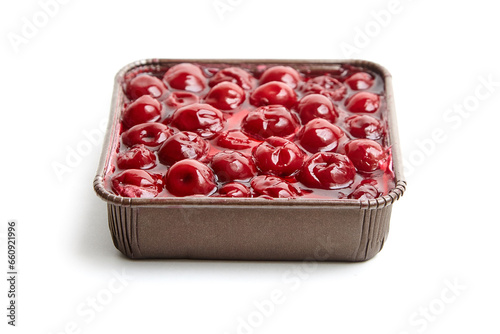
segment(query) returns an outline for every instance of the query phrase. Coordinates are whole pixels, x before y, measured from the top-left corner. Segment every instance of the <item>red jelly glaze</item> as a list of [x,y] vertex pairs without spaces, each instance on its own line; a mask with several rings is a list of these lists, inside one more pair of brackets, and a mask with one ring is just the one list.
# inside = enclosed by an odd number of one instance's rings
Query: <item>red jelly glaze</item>
[[218,135],[216,143],[220,147],[238,150],[248,149],[256,146],[259,142],[256,141],[249,137],[239,130],[232,130],[223,132]]
[[302,183],[311,188],[332,189],[339,189],[348,187],[353,183],[356,175],[356,170],[353,164],[347,156],[336,153],[326,152],[328,153],[317,153],[310,157],[305,163],[298,178]]
[[161,180],[143,170],[135,169],[128,169],[112,177],[111,183],[113,191],[119,195],[124,197],[141,198],[152,198],[157,196],[161,191],[163,186]]
[[254,148],[252,154],[256,162],[257,167],[262,173],[286,177],[295,174],[302,166],[304,161],[305,155],[297,145],[286,139],[279,137],[270,137],[264,142]]
[[362,138],[376,140],[381,138],[383,134],[383,127],[379,120],[371,116],[367,115],[355,115],[348,117],[345,121],[346,127],[351,135],[357,138]]
[[196,103],[200,102],[199,101],[199,97],[196,95],[192,93],[188,92],[182,92],[178,91],[176,92],[172,92],[166,100],[165,102],[167,106],[174,108],[178,108],[184,106]]
[[166,87],[163,82],[159,79],[153,76],[146,74],[142,74],[137,76],[130,81],[126,87],[126,93],[128,97],[132,100],[138,99],[140,96],[148,95],[154,98],[160,98],[166,91]]
[[205,98],[204,102],[212,106],[221,110],[234,110],[244,102],[246,97],[244,90],[236,84],[231,82],[222,82],[211,88],[211,89]]
[[236,67],[228,67],[220,70],[210,79],[209,84],[212,87],[222,82],[230,82],[234,83],[238,85],[243,89],[248,90],[252,88],[253,86],[252,82],[253,76],[248,72],[243,69]]
[[334,124],[339,116],[338,112],[335,107],[331,100],[327,97],[323,95],[319,94],[311,94],[307,95],[300,100],[297,105],[296,110],[300,117],[303,125],[316,118],[320,118],[325,119]]
[[301,80],[300,75],[296,70],[288,66],[275,66],[267,69],[262,75],[260,79],[260,84],[264,84],[273,81],[277,81],[285,83],[293,89],[297,88],[298,85]]
[[211,163],[211,166],[218,178],[218,181],[223,182],[236,181],[234,180],[247,181],[257,174],[257,171],[255,165],[250,156],[236,151],[222,151],[213,156]]
[[301,190],[285,180],[281,178],[276,176],[266,175],[260,175],[252,179],[251,186],[254,191],[256,195],[267,196],[274,198],[294,198],[302,195]]
[[380,106],[380,97],[376,94],[369,92],[360,92],[353,95],[346,100],[345,104],[348,111],[355,113],[373,113],[377,112]]
[[251,192],[249,188],[243,184],[238,182],[229,182],[231,183],[224,184],[219,190],[219,196],[224,197],[244,198],[251,197]]
[[377,182],[374,180],[363,180],[354,190],[353,192],[348,195],[349,200],[350,199],[354,199],[365,200],[374,199],[380,196],[381,194],[377,188],[376,186]]
[[323,75],[310,79],[305,85],[304,90],[306,94],[321,94],[331,98],[331,99],[335,101],[339,101],[343,99],[347,92],[346,86],[338,80],[328,75]]
[[371,74],[364,72],[358,72],[351,75],[344,80],[344,83],[348,85],[352,90],[363,90],[368,89],[372,87],[374,82],[374,78]]
[[135,145],[128,150],[122,152],[117,155],[117,164],[118,168],[123,169],[150,169],[156,166],[156,157],[154,153],[150,150],[145,147],[145,145],[139,144],[140,145]]
[[241,126],[243,132],[256,139],[264,139],[273,136],[286,137],[294,134],[299,129],[299,121],[290,113],[288,109],[280,105],[270,105],[257,108],[250,112],[248,114],[242,121]]
[[171,136],[172,130],[167,126],[163,124],[159,123],[145,123],[143,124],[139,124],[134,126],[122,134],[122,140],[124,144],[128,146],[132,146],[137,144],[141,144],[145,145],[149,147],[155,147],[159,145],[164,142],[167,138]]
[[334,152],[343,144],[347,142],[347,138],[342,129],[324,119],[317,118],[311,121],[301,128],[297,136],[298,141],[302,147],[310,153],[323,152]]
[[276,105],[281,105],[289,109],[293,107],[297,100],[297,96],[294,90],[284,83],[280,82],[273,81],[264,84],[255,89],[250,96],[250,104],[255,106]]
[[214,192],[217,188],[215,177],[211,169],[204,164],[196,160],[186,159],[177,162],[168,169],[165,178],[165,185],[168,191],[175,196],[181,197],[195,195],[209,195]]
[[129,128],[135,125],[149,122],[153,122],[158,121],[161,117],[161,113],[162,107],[159,101],[148,95],[143,95],[126,107],[122,115],[122,121],[125,126]]
[[345,150],[346,154],[350,159],[358,171],[363,172],[370,173],[375,171],[381,168],[381,166],[387,157],[387,153],[383,149],[380,144],[375,141],[367,139],[357,139],[349,142],[345,145]]
[[163,80],[172,88],[196,93],[201,91],[205,89],[206,85],[206,79],[203,74],[203,73],[199,67],[195,65],[187,63],[183,63],[172,66],[165,74]]
[[174,112],[171,118],[171,125],[182,131],[190,131],[198,133],[202,138],[211,138],[213,137],[224,128],[224,117],[222,112],[208,104],[195,103],[190,105],[185,106],[178,109]]
[[201,161],[205,161],[210,149],[210,144],[205,140],[195,133],[185,131],[187,132],[178,132],[166,140],[161,146],[158,151],[158,158],[162,164],[169,166],[181,160],[188,159],[193,159]]

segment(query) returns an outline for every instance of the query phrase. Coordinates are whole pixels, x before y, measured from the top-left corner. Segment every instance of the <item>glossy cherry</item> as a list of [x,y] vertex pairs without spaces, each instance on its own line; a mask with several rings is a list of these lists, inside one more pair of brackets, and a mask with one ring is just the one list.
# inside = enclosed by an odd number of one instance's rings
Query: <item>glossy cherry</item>
[[308,187],[324,189],[339,189],[348,187],[353,183],[356,175],[356,170],[353,164],[347,156],[341,154],[328,152],[323,152],[321,153],[317,153],[310,157],[305,163],[298,177],[301,182]]
[[153,122],[158,121],[161,117],[161,113],[162,107],[159,101],[148,95],[143,95],[126,107],[123,113],[122,117],[122,121],[125,126],[130,128],[135,125],[149,122]]
[[260,143],[252,139],[239,130],[229,130],[219,134],[216,141],[217,145],[226,148],[240,150],[251,148]]
[[163,124],[159,123],[142,123],[134,126],[122,134],[122,140],[124,144],[128,146],[132,146],[137,144],[141,144],[145,145],[149,147],[155,147],[159,145],[164,142],[167,138],[171,136],[172,130],[167,126]]
[[325,119],[334,124],[339,115],[334,105],[331,100],[327,97],[323,95],[319,94],[311,94],[307,95],[300,100],[297,105],[296,110],[300,117],[303,125],[316,118],[320,118]]
[[294,198],[302,195],[301,190],[289,182],[279,177],[270,175],[260,175],[252,179],[251,186],[257,196],[268,196],[274,198]]
[[203,73],[199,67],[193,64],[186,63],[182,63],[173,66],[166,72],[163,78],[164,82],[168,83],[171,88],[193,92],[199,92],[205,89],[206,85],[206,79],[203,74]]
[[143,170],[137,169],[128,169],[112,177],[111,181],[112,189],[116,194],[124,197],[139,198],[152,198],[157,196],[161,192],[163,187],[161,179],[154,176]]
[[293,107],[297,100],[297,96],[295,92],[292,88],[286,84],[282,82],[273,81],[264,84],[258,87],[254,90],[250,96],[250,104],[255,106],[276,105],[281,105],[289,109]]
[[128,150],[122,152],[117,155],[117,164],[118,168],[123,169],[150,169],[156,166],[156,158],[155,154],[144,145],[140,144],[139,145],[135,145]]
[[280,105],[270,105],[261,107],[249,112],[246,117],[242,120],[241,127],[243,132],[256,139],[264,139],[273,136],[286,137],[294,134],[299,127],[299,121],[290,113],[288,109]]
[[222,112],[208,104],[195,103],[190,105],[185,106],[178,109],[174,112],[171,118],[171,125],[182,131],[190,131],[195,132],[204,138],[212,138],[223,129],[225,120]]
[[253,85],[252,81],[255,80],[251,74],[243,69],[236,67],[228,67],[220,70],[210,79],[209,84],[212,87],[222,82],[231,82],[236,84],[242,88],[246,90],[252,89]]
[[137,99],[142,96],[148,95],[154,98],[159,98],[165,93],[167,88],[161,80],[153,76],[146,74],[141,74],[132,79],[126,86],[126,93],[129,98],[133,100]]
[[210,168],[204,164],[196,160],[186,159],[177,162],[168,169],[165,178],[165,185],[168,191],[175,196],[181,197],[195,195],[211,195],[217,188],[216,182],[214,174]]
[[358,92],[347,99],[345,103],[347,110],[354,113],[374,113],[378,111],[380,106],[380,97],[376,94],[369,92]]
[[373,117],[368,115],[355,115],[348,117],[345,121],[346,127],[351,135],[357,138],[362,138],[376,140],[381,138],[383,134],[383,127],[380,121]]
[[374,78],[371,74],[364,72],[358,72],[351,75],[344,80],[344,83],[348,85],[352,90],[361,90],[368,89],[372,87],[374,82]]
[[211,88],[211,89],[205,98],[204,102],[212,106],[221,110],[233,110],[237,108],[245,101],[246,96],[244,91],[241,87],[234,83],[230,82],[222,82]]
[[158,150],[158,157],[161,163],[168,166],[173,164],[178,161],[186,159],[193,159],[201,161],[205,161],[210,149],[210,146],[208,142],[195,133],[191,132],[178,132],[170,137],[162,144]]
[[301,128],[297,136],[298,141],[302,147],[310,153],[323,152],[335,152],[344,143],[348,140],[342,129],[324,119],[319,118],[311,121]]
[[295,89],[298,85],[301,80],[300,75],[296,70],[291,67],[287,66],[273,66],[264,71],[260,79],[260,84],[267,83],[273,81],[278,81],[287,84],[290,88]]
[[349,142],[345,145],[345,150],[346,154],[350,159],[358,171],[363,172],[373,172],[381,168],[381,166],[384,162],[387,157],[387,153],[383,149],[380,144],[372,140],[366,139],[357,139]]
[[246,186],[238,182],[229,182],[231,183],[224,184],[219,190],[219,196],[223,197],[227,197],[244,198],[251,197],[251,193],[250,189]]
[[365,200],[374,199],[380,196],[381,194],[377,188],[376,186],[377,182],[374,180],[364,180],[355,188],[353,192],[351,192],[348,196],[349,199],[354,199]]
[[252,154],[256,162],[257,167],[262,173],[275,175],[284,177],[293,175],[302,167],[305,157],[305,155],[297,145],[286,139],[279,137],[268,137],[266,141],[255,147]]
[[176,92],[172,92],[169,96],[165,101],[166,105],[173,108],[176,108],[200,102],[198,96],[194,94],[189,92],[184,92],[178,91]]
[[211,166],[218,178],[218,181],[223,182],[233,181],[237,180],[244,181],[248,180],[257,174],[257,171],[254,163],[251,157],[240,152],[234,151],[222,151],[213,156],[211,163]]
[[331,98],[331,99],[335,101],[339,101],[343,99],[347,92],[346,86],[338,80],[328,75],[321,75],[323,76],[318,76],[311,79],[305,84],[304,88],[305,94],[321,94]]

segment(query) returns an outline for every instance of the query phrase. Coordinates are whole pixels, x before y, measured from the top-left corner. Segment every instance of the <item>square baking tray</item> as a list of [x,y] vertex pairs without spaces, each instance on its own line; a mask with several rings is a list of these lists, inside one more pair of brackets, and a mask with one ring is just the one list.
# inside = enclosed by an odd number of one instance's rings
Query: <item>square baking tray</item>
[[[116,76],[108,127],[94,185],[97,195],[107,203],[109,228],[115,247],[130,258],[257,260],[363,261],[372,258],[381,250],[388,235],[392,204],[402,196],[406,188],[400,151],[391,77],[386,69],[375,63],[359,60],[258,60],[148,59],[131,63],[119,71]],[[105,188],[104,181],[110,170],[111,159],[116,152],[120,138],[120,119],[124,96],[122,88],[125,79],[138,73],[163,71],[176,64],[185,62],[207,65],[213,68],[238,66],[251,70],[260,65],[285,65],[301,70],[333,71],[346,64],[360,67],[380,75],[384,82],[386,103],[387,145],[391,147],[395,186],[387,195],[368,200],[342,199],[280,199],[207,197],[163,198],[130,198],[118,196]]]

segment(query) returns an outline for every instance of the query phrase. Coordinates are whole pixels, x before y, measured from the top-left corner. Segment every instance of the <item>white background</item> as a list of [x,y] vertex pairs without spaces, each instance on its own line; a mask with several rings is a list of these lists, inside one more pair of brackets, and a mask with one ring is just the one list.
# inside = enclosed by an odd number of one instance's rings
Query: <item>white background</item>
[[[1,42],[0,83],[1,136],[0,265],[3,278],[7,270],[5,233],[8,219],[19,220],[19,267],[18,328],[6,326],[7,280],[0,283],[1,332],[38,333],[328,333],[499,333],[500,292],[498,267],[500,222],[497,213],[500,186],[499,177],[500,72],[499,11],[490,0],[460,1],[401,0],[395,11],[389,0],[363,1],[313,1],[220,0],[228,5],[225,12],[217,12],[213,0],[183,1],[71,1],[52,8],[53,14],[45,23],[39,1],[3,1],[0,7]],[[69,153],[87,140],[84,133],[98,129],[102,119],[107,119],[115,72],[131,61],[149,57],[168,58],[311,58],[322,59],[361,58],[377,62],[389,69],[393,76],[400,135],[407,171],[408,191],[394,207],[389,238],[380,254],[366,263],[324,263],[304,268],[300,262],[131,261],[122,256],[112,244],[107,225],[106,205],[93,192],[92,183],[102,145],[93,143],[87,155],[59,179],[53,169],[54,162],[64,164]],[[22,33],[27,21],[37,23],[40,27],[24,37]],[[281,290],[281,303],[270,306],[265,301]],[[428,141],[436,130],[445,139],[433,144]],[[347,43],[357,49],[351,53],[341,50]],[[115,279],[116,273],[126,273],[121,282]],[[91,303],[96,298],[98,311],[92,311]],[[267,311],[261,311],[256,304],[267,305]],[[284,274],[294,278],[292,282],[283,280]],[[483,80],[495,82],[485,87]],[[19,44],[11,43],[15,35]]]

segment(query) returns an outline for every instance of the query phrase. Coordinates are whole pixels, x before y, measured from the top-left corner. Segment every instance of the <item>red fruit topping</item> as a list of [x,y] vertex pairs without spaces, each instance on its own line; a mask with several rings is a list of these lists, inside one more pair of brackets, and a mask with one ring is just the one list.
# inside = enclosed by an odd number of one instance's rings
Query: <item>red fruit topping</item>
[[240,68],[234,67],[230,67],[221,70],[216,73],[210,80],[209,84],[211,87],[216,85],[222,82],[231,82],[236,84],[242,88],[248,90],[252,88],[252,81],[253,77],[250,73]]
[[364,72],[360,72],[353,74],[345,79],[344,83],[348,85],[351,89],[356,90],[362,90],[370,88],[373,84],[374,82],[374,78],[371,74]]
[[139,144],[134,146],[128,150],[120,153],[117,156],[117,166],[121,169],[150,169],[156,166],[156,157],[154,153],[143,145]]
[[312,188],[331,189],[339,189],[347,187],[353,183],[356,174],[356,170],[352,162],[345,155],[327,152],[329,153],[317,153],[310,157],[305,163],[298,177],[301,182],[307,186]]
[[112,185],[112,189],[116,194],[124,197],[139,198],[152,198],[157,196],[162,190],[162,181],[143,170],[135,169],[128,169],[112,177],[111,183]]
[[142,74],[132,79],[127,85],[126,90],[127,95],[130,99],[134,100],[144,95],[149,95],[155,98],[161,97],[165,92],[166,88],[163,82],[159,79],[153,76],[146,74]]
[[272,105],[260,107],[248,113],[248,114],[243,120],[241,126],[243,132],[257,139],[264,139],[273,136],[285,137],[294,134],[297,130],[299,126],[299,122],[288,110],[288,109],[280,105]]
[[248,180],[257,174],[257,171],[251,157],[236,151],[224,151],[216,154],[212,159],[211,166],[218,178],[218,181],[225,182],[237,180],[244,181]]
[[184,197],[182,196],[199,195],[209,195],[214,192],[217,188],[215,181],[215,177],[211,169],[204,164],[198,161],[190,159],[177,161],[174,165],[173,164],[167,172],[165,177],[166,187],[169,192],[175,196]]
[[211,138],[223,129],[224,125],[224,117],[221,111],[207,104],[194,103],[177,109],[173,114],[171,120],[171,124],[180,130],[197,132],[201,136],[205,138]]
[[311,120],[316,118],[320,118],[325,119],[332,123],[336,121],[339,115],[335,107],[329,98],[323,95],[319,94],[312,94],[304,97],[300,100],[298,104],[296,109],[302,121],[302,124],[305,124]]
[[348,117],[345,121],[348,130],[354,137],[361,138],[376,140],[381,138],[383,134],[383,128],[380,122],[375,118],[371,116],[367,115],[353,115],[355,116]]
[[173,108],[176,108],[200,102],[198,96],[192,93],[186,92],[172,92],[165,102],[167,105]]
[[251,193],[250,189],[246,186],[240,183],[236,182],[232,182],[224,185],[219,189],[219,193],[221,197],[235,197],[242,198],[251,197]]
[[345,104],[347,108],[350,112],[357,113],[374,113],[378,111],[380,104],[380,97],[376,94],[368,92],[360,92],[353,95],[346,100]]
[[312,153],[321,152],[327,152],[336,151],[341,145],[347,141],[347,138],[344,132],[337,126],[321,118],[312,120],[302,127],[297,136],[298,141],[303,148]]
[[346,143],[345,148],[346,154],[350,159],[358,171],[365,172],[373,172],[380,168],[384,161],[388,156],[386,153],[378,143],[372,140],[366,139],[357,139]]
[[251,148],[258,144],[258,142],[250,138],[240,131],[238,130],[231,130],[226,132],[221,133],[217,138],[217,145],[225,148],[236,149],[246,149]]
[[381,194],[375,186],[377,182],[374,180],[364,180],[358,185],[352,193],[348,195],[349,200],[350,199],[358,199],[363,200],[374,199],[380,196]]
[[273,198],[294,198],[302,195],[301,190],[297,188],[293,185],[280,177],[268,175],[260,175],[251,180],[251,186],[257,195],[269,196]]
[[134,126],[122,134],[122,140],[124,144],[128,146],[132,146],[136,144],[143,144],[150,147],[154,147],[159,145],[164,142],[167,138],[171,136],[172,132],[170,128],[163,124],[159,123],[142,123]]
[[253,149],[253,156],[256,162],[257,167],[262,173],[280,176],[290,176],[297,172],[302,166],[304,161],[305,155],[295,143],[280,137],[271,137]]
[[343,98],[347,92],[347,88],[339,81],[327,75],[323,75],[311,79],[305,84],[304,91],[308,94],[321,94],[331,98],[335,101],[339,101],[343,99]]
[[209,92],[206,97],[204,102],[211,105],[216,108],[223,110],[233,110],[243,103],[246,97],[244,91],[241,87],[234,83],[230,82],[221,82],[213,87]]
[[145,95],[140,97],[129,105],[124,111],[122,116],[122,120],[123,124],[127,127],[131,127],[135,125],[149,122],[153,122],[158,121],[161,117],[161,112],[162,108],[160,102],[148,95]]
[[273,81],[273,82],[266,83],[260,86],[254,90],[250,97],[250,103],[255,106],[275,105],[276,104],[282,105],[289,109],[294,106],[297,100],[297,96],[294,90],[284,83],[280,82]]
[[180,160],[189,159],[204,161],[208,154],[210,149],[209,143],[195,133],[191,132],[179,132],[167,139],[158,150],[158,157],[161,163],[168,166],[173,164]]
[[182,63],[172,66],[165,74],[163,80],[170,85],[174,89],[184,90],[192,92],[199,92],[206,88],[206,80],[201,70],[198,66],[192,64],[186,63]]
[[297,84],[301,81],[300,74],[296,70],[288,66],[275,66],[266,70],[262,75],[260,79],[260,83],[262,84],[274,81],[282,82],[294,89],[299,85]]

